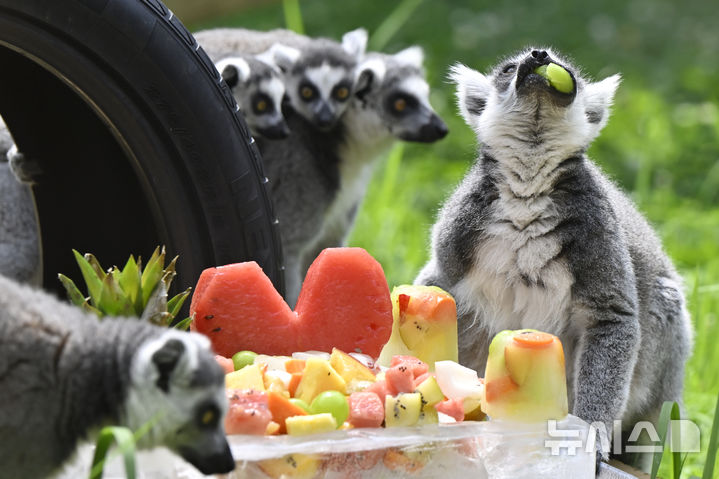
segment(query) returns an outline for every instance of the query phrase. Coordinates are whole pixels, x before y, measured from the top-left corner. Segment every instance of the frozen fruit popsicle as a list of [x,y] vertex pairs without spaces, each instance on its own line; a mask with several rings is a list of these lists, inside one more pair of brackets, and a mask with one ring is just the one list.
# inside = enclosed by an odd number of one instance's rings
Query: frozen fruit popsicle
[[485,375],[485,396],[482,402],[482,410],[493,419],[499,419],[532,422],[564,418],[568,412],[564,355],[561,342],[556,336],[534,330],[526,329],[513,331],[509,330],[498,333],[490,345]]

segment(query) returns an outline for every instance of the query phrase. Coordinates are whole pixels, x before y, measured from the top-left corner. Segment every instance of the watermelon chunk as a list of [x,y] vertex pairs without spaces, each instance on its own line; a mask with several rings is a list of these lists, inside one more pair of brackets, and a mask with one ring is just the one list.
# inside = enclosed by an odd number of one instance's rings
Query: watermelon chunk
[[228,412],[225,421],[225,429],[227,434],[241,434],[264,435],[272,418],[272,414],[269,408],[268,397],[265,392],[250,390],[227,389],[226,393],[229,404]]
[[216,353],[228,357],[241,350],[250,350],[269,355],[288,355],[297,350],[297,318],[276,290],[271,282],[256,262],[244,262],[204,270],[200,277],[190,305],[190,313],[195,315],[190,329],[208,335]]
[[388,285],[382,267],[368,252],[361,248],[329,248],[322,251],[309,268],[295,309],[303,324],[300,341],[305,350],[313,349],[330,352],[335,347],[346,352],[360,352],[376,358],[389,338],[392,327],[392,307]]
[[387,388],[390,395],[395,396],[401,393],[410,393],[415,390],[414,381],[413,370],[409,367],[403,364],[398,364],[386,370],[385,375],[385,379],[387,383]]
[[349,409],[349,413],[348,422],[355,427],[380,427],[383,422],[385,417],[384,406],[384,400],[380,400],[379,396],[373,392],[362,391],[353,393],[348,397]]

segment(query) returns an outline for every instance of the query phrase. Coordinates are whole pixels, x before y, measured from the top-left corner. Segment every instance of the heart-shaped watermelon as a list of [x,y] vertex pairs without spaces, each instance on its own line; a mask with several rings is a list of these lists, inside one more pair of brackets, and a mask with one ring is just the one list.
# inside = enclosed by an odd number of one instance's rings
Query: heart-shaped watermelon
[[255,262],[238,263],[204,270],[201,275],[191,302],[190,311],[194,316],[191,329],[205,334],[210,338],[216,353],[228,357],[241,350],[248,350],[271,355],[288,355],[296,351],[316,350],[330,352],[334,346],[340,350],[361,352],[376,358],[390,336],[392,325],[392,308],[388,285],[381,265],[362,248],[329,248],[321,252],[309,269],[294,313],[277,291],[269,279]]

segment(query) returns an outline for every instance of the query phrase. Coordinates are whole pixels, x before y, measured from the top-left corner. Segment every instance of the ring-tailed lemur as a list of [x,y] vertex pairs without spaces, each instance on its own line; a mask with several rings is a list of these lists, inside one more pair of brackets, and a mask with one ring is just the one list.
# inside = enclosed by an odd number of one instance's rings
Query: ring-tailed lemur
[[19,165],[24,157],[17,150],[7,127],[0,120],[0,274],[24,283],[39,285],[42,278],[42,257],[38,222],[31,190],[29,184],[25,184],[18,180],[28,182],[32,179],[22,176],[23,170]]
[[106,424],[125,425],[134,430],[150,424],[148,432],[139,438],[138,447],[147,448],[163,445],[176,452],[205,474],[230,472],[235,466],[224,432],[224,417],[227,407],[225,395],[223,369],[215,362],[208,339],[198,334],[162,328],[134,319],[98,319],[76,307],[59,301],[43,291],[32,289],[0,276],[0,474],[3,478],[45,477],[57,470],[72,454],[78,442]]
[[263,59],[276,65],[283,71],[285,90],[291,106],[295,111],[312,123],[315,128],[327,131],[333,127],[344,111],[353,92],[355,66],[362,56],[366,47],[367,35],[365,30],[359,29],[349,32],[343,37],[342,44],[323,38],[311,38],[284,30],[275,30],[267,32],[259,32],[243,29],[213,29],[195,33],[195,37],[211,58],[234,55],[238,53],[251,54],[261,54]]
[[253,135],[260,135],[269,139],[278,139],[289,136],[289,130],[282,114],[281,108],[285,92],[285,87],[279,70],[274,66],[264,62],[258,56],[243,54],[235,54],[215,62],[215,66],[231,90],[243,114],[245,120]]
[[[455,295],[460,313],[460,362],[482,372],[490,339],[504,329],[535,328],[559,335],[566,352],[571,407],[574,414],[586,420],[603,422],[612,436],[612,420],[621,419],[630,430],[638,420],[654,419],[664,400],[681,400],[684,364],[690,352],[692,334],[680,279],[651,227],[628,198],[585,156],[588,146],[608,120],[610,105],[620,79],[617,74],[595,84],[580,77],[578,69],[550,50],[532,48],[502,62],[487,76],[459,64],[452,69],[452,79],[457,83],[459,110],[477,135],[480,146],[479,158],[440,212],[432,231],[431,257],[415,282],[440,286]],[[562,94],[534,70],[552,62],[569,71],[572,90]]]
[[[421,47],[413,46],[394,54],[369,52],[358,67],[356,93],[341,120],[342,128],[338,144],[331,142],[324,143],[329,152],[334,146],[338,164],[326,166],[338,169],[338,186],[331,203],[315,211],[322,216],[322,228],[318,231],[306,231],[313,235],[302,246],[299,276],[292,280],[287,279],[286,284],[300,283],[310,264],[324,248],[341,246],[345,244],[366,191],[376,161],[385,154],[396,140],[430,143],[443,138],[448,132],[446,125],[434,111],[429,102],[430,88],[424,77],[423,64],[424,56]],[[301,176],[295,179],[286,178],[281,167],[281,155],[275,154],[266,161],[279,164],[271,169],[282,179],[282,183],[301,180]],[[284,216],[280,216],[281,228],[302,228],[293,219],[288,210]],[[291,145],[307,140],[301,136],[294,136],[286,141]],[[274,152],[279,149],[277,145],[269,148]]]

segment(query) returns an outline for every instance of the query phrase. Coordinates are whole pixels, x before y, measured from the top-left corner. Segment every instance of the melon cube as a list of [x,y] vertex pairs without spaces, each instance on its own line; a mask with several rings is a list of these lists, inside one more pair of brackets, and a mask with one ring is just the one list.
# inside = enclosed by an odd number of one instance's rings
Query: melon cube
[[285,423],[288,434],[296,436],[333,431],[337,428],[337,423],[333,415],[329,413],[319,413],[321,414],[303,415],[294,416],[286,418]]

